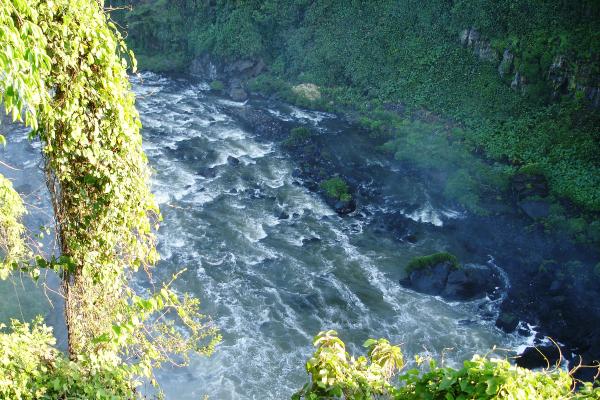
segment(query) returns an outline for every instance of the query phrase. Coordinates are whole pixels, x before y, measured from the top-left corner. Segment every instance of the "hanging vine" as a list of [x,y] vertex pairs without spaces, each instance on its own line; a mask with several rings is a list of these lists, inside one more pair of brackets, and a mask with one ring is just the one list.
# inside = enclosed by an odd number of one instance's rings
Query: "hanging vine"
[[[51,195],[61,256],[57,259],[45,260],[38,255],[26,256],[20,217],[24,211],[17,194],[5,178],[0,176],[0,257],[0,277],[6,277],[12,269],[27,269],[34,274],[39,267],[52,268],[62,277],[69,350],[72,360],[85,355],[112,352],[125,359],[135,356],[136,362],[128,369],[134,374],[150,375],[153,368],[170,359],[173,352],[186,356],[190,350],[209,354],[220,339],[216,329],[200,312],[197,300],[186,296],[179,296],[167,285],[150,297],[137,296],[127,284],[131,272],[152,266],[158,259],[153,231],[160,219],[160,213],[148,186],[150,171],[142,146],[141,126],[127,74],[128,64],[135,68],[135,59],[127,49],[122,37],[96,0],[3,0],[0,4],[0,91],[6,112],[32,129],[30,136],[41,141],[48,189]],[[176,316],[184,330],[174,328]]]

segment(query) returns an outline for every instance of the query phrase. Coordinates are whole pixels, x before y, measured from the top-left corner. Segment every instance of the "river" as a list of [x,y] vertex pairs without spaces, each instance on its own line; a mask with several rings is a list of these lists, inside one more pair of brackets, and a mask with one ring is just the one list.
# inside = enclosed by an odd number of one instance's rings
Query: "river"
[[[255,107],[255,103],[233,103],[210,94],[207,84],[147,73],[132,79],[143,124],[144,147],[154,171],[152,187],[164,217],[158,236],[161,259],[154,276],[158,280],[168,280],[173,273],[186,268],[175,288],[200,298],[203,309],[220,328],[224,339],[211,358],[194,358],[186,368],[164,368],[157,374],[167,399],[199,399],[206,395],[213,399],[286,399],[308,379],[303,364],[312,351],[311,338],[321,330],[336,329],[353,354],[361,351],[361,344],[370,337],[384,337],[401,346],[409,361],[417,353],[428,353],[453,366],[476,353],[487,353],[494,347],[516,349],[532,342],[531,334],[506,334],[494,325],[499,306],[511,284],[507,277],[498,297],[466,302],[450,302],[404,288],[397,282],[409,258],[449,248],[454,239],[451,230],[437,229],[463,219],[465,213],[431,192],[416,174],[405,174],[382,155],[363,156],[362,162],[388,172],[392,180],[385,194],[390,200],[420,205],[402,213],[429,233],[415,243],[400,242],[371,228],[374,219],[387,205],[365,205],[356,217],[338,216],[317,193],[308,190],[294,174],[296,163],[276,144],[239,125],[230,111],[236,107]],[[15,180],[15,186],[37,207],[26,220],[30,228],[49,223],[47,196],[43,190],[43,177],[39,167],[38,144],[24,140],[25,133],[21,130],[9,137],[8,151],[3,156],[6,162],[20,167],[21,171],[1,171]],[[34,314],[44,312],[64,345],[64,332],[60,320],[60,308],[49,309],[39,287],[36,291],[26,281],[0,285],[3,297],[17,299],[12,308],[4,306],[3,320],[11,316],[29,318]],[[357,135],[350,126],[334,115],[279,104],[268,109],[269,114],[287,123],[309,126],[323,136]],[[341,153],[361,153],[355,142],[340,140],[338,145]],[[476,261],[502,271],[502,265],[496,265],[496,254],[490,253]],[[142,276],[135,284],[146,285]],[[49,276],[50,287],[56,281]]]

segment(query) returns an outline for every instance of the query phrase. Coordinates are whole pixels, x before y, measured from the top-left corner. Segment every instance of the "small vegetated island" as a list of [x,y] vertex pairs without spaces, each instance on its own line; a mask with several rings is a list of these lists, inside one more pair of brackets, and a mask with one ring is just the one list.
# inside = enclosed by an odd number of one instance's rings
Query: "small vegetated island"
[[[140,293],[129,281],[138,270],[149,272],[158,259],[154,240],[161,214],[149,188],[150,170],[142,146],[141,125],[127,73],[136,71],[136,60],[119,29],[123,26],[144,70],[206,74],[212,91],[241,103],[254,91],[302,106],[344,113],[356,122],[380,151],[429,169],[459,166],[448,178],[444,193],[470,213],[489,214],[482,197],[491,193],[500,196],[511,186],[522,212],[548,229],[563,229],[571,239],[587,245],[600,243],[600,4],[594,0],[537,2],[531,0],[330,2],[326,1],[194,1],[3,0],[0,4],[0,89],[3,107],[13,122],[31,128],[30,139],[40,141],[44,172],[54,214],[58,254],[49,254],[36,249],[22,219],[28,207],[9,180],[0,174],[0,279],[13,279],[24,273],[36,280],[46,269],[60,277],[68,342],[66,351],[59,349],[51,329],[40,319],[0,325],[0,399],[131,399],[152,396],[139,390],[143,382],[155,383],[154,371],[166,363],[185,364],[191,354],[211,355],[221,340],[218,328],[200,310],[198,300],[171,288],[178,274],[168,283]],[[591,380],[580,382],[558,364],[534,371],[516,366],[508,359],[482,355],[451,367],[424,354],[406,358],[400,347],[383,338],[364,341],[365,355],[351,355],[335,330],[318,333],[314,340],[315,352],[305,363],[309,381],[291,397],[297,399],[600,399],[600,391]],[[420,255],[407,263],[401,284],[411,290],[452,300],[470,300],[492,294],[502,284],[496,271],[461,264],[456,256],[446,252]],[[299,174],[313,182],[314,189],[340,215],[346,217],[356,211],[359,188],[351,178],[310,163]],[[306,127],[294,127],[282,142],[282,147],[309,160],[322,155],[315,141],[319,134]]]

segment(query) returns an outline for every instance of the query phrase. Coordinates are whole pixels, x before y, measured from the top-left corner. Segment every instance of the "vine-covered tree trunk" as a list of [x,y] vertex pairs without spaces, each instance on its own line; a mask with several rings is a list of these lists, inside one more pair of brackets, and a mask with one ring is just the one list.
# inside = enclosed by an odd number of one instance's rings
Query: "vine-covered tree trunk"
[[[159,211],[148,185],[150,170],[142,147],[141,126],[127,72],[128,65],[135,67],[135,60],[98,0],[1,0],[0,5],[0,91],[6,112],[33,129],[30,136],[41,140],[48,188],[52,199],[59,256],[24,252],[23,226],[19,220],[24,211],[20,197],[0,175],[0,200],[6,201],[6,206],[0,203],[0,233],[7,237],[0,240],[0,278],[5,279],[13,270],[28,271],[37,277],[40,268],[49,268],[61,275],[65,306],[69,355],[81,369],[77,376],[69,375],[71,381],[96,375],[98,363],[113,368],[110,379],[127,380],[129,389],[136,384],[134,376],[151,377],[153,368],[170,359],[171,353],[186,357],[190,351],[209,355],[220,338],[215,327],[204,322],[196,299],[175,294],[166,283],[156,292],[140,296],[126,284],[132,271],[152,266],[157,259],[153,229],[157,227]],[[174,329],[172,316],[180,320],[179,329]]]

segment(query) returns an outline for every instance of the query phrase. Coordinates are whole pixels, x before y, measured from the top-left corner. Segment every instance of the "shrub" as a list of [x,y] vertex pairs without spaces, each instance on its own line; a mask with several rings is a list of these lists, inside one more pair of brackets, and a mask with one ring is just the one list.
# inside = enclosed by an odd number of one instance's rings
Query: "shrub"
[[324,181],[319,185],[325,192],[328,196],[343,201],[350,201],[352,197],[349,192],[349,188],[346,182],[342,178],[338,177],[334,177]]
[[400,347],[391,345],[386,339],[370,339],[363,345],[368,349],[367,356],[351,357],[346,351],[345,345],[337,336],[336,331],[326,331],[316,336],[313,343],[317,349],[312,357],[306,362],[306,369],[311,379],[301,390],[292,396],[293,400],[341,399],[354,400],[384,399],[397,400],[489,399],[550,400],[600,399],[600,388],[594,388],[591,383],[581,384],[577,393],[572,389],[575,382],[569,373],[560,369],[534,371],[511,365],[507,359],[488,358],[476,355],[458,368],[440,367],[432,358],[427,364],[422,356],[416,355],[415,360],[418,368],[408,370],[398,377],[398,384],[394,385],[390,382],[393,375],[404,367],[404,360]]
[[446,252],[440,252],[425,256],[415,257],[407,264],[406,271],[409,272],[419,269],[429,268],[441,263],[449,262],[454,269],[461,268],[456,256]]
[[308,128],[304,127],[298,127],[291,129],[289,136],[284,140],[283,145],[290,148],[308,144],[310,141],[313,135],[312,131]]

